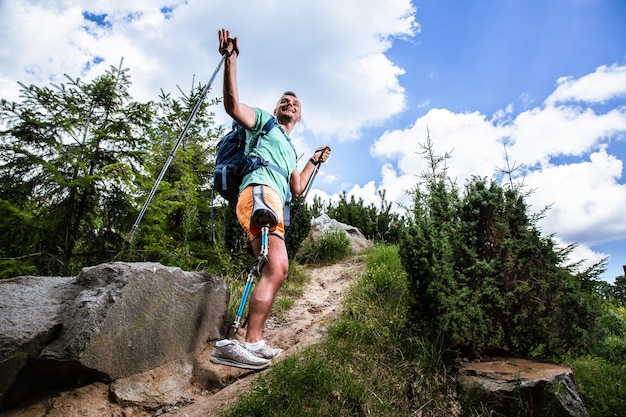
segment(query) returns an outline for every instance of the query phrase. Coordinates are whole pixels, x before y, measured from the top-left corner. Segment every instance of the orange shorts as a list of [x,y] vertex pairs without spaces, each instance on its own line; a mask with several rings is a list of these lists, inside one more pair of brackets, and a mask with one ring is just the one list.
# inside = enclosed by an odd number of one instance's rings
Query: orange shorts
[[271,187],[263,185],[249,185],[239,194],[236,210],[238,220],[251,241],[262,233],[260,226],[269,222],[271,234],[284,238],[285,232],[283,214],[283,203],[278,195]]

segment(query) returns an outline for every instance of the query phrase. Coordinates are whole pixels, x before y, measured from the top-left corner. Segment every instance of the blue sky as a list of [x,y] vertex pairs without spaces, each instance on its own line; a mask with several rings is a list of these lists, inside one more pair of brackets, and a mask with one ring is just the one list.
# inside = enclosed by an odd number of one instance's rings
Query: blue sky
[[[62,2],[0,0],[0,93],[1,98],[18,99],[18,81],[40,85],[64,81],[64,74],[89,80],[124,59],[134,82],[130,92],[136,100],[155,100],[160,90],[177,94],[179,86],[187,92],[194,77],[206,83],[218,62],[216,33],[224,26],[240,39],[239,78],[241,99],[249,104],[271,109],[282,91],[295,90],[303,102],[303,121],[291,136],[300,152],[309,153],[320,144],[331,144],[334,153],[316,179],[315,192],[325,198],[335,198],[342,190],[377,204],[379,190],[385,189],[388,201],[409,202],[404,192],[415,184],[417,175],[427,167],[417,152],[429,133],[437,153],[451,152],[449,172],[461,187],[471,175],[491,177],[505,164],[503,142],[511,162],[522,166],[516,179],[535,191],[528,199],[533,211],[552,205],[538,226],[563,244],[579,243],[572,260],[586,259],[588,264],[610,256],[605,279],[611,283],[626,263],[626,187],[623,168],[626,157],[626,24],[626,2],[622,0],[333,0],[277,2],[267,0],[243,1],[69,0]],[[218,120],[226,125],[229,119],[218,110]],[[210,96],[221,96],[219,84]]]

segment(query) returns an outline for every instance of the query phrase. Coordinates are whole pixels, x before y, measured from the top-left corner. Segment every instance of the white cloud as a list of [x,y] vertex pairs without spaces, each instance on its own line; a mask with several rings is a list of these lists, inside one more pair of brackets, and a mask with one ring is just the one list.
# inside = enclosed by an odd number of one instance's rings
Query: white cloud
[[[351,190],[348,191],[348,195],[353,196],[358,200],[362,198],[366,206],[372,203],[380,202],[377,197],[378,189],[374,181],[370,181],[362,186],[358,185],[354,185]],[[334,196],[334,200],[336,200],[338,196]]]
[[[398,213],[403,213],[405,208],[410,206],[411,199],[408,193],[415,184],[415,177],[411,175],[406,175],[399,177],[393,167],[389,164],[384,164],[381,169],[382,179],[381,183],[378,187],[374,181],[369,181],[363,186],[356,184],[347,192],[348,195],[353,196],[357,199],[363,199],[364,205],[368,206],[372,204],[376,207],[381,207],[381,192],[385,193],[384,198],[387,203],[392,203],[392,211]],[[333,195],[331,199],[336,202],[339,198],[339,195]]]
[[[597,263],[609,257],[609,254],[594,251],[585,245],[577,245],[570,253],[566,262],[568,264],[573,264],[580,263],[580,269],[581,271],[592,266]],[[556,235],[554,239],[559,247],[566,248],[570,243],[564,241]]]
[[429,136],[433,146],[435,155],[442,156],[447,153],[452,157],[447,164],[449,177],[462,181],[472,175],[491,176],[497,165],[501,163],[504,150],[501,141],[506,132],[502,127],[494,125],[478,112],[457,114],[445,109],[432,109],[424,116],[420,118],[408,129],[385,132],[372,146],[372,154],[377,157],[389,159],[396,159],[399,173],[406,176],[405,190],[415,183],[416,176],[428,169],[428,162],[425,158],[423,147],[426,143]]
[[578,101],[583,101],[589,103],[601,103],[613,98],[626,96],[626,67],[614,65],[610,66],[599,66],[595,72],[578,79],[570,77],[563,77],[557,80],[557,89],[550,95],[546,101],[549,106],[559,102]]
[[603,114],[598,114],[591,108],[574,105],[570,106],[563,105],[558,107],[548,105],[543,108],[534,108],[518,115],[510,129],[510,137],[512,141],[509,152],[519,160],[530,165],[540,164],[544,167],[548,165],[551,157],[560,156],[581,156],[598,147],[601,143],[606,142],[607,137],[626,131],[626,110],[618,108]]
[[525,176],[525,182],[529,188],[537,190],[528,200],[536,209],[552,205],[545,218],[540,221],[541,228],[548,234],[557,233],[563,240],[571,242],[584,242],[591,245],[620,238],[626,235],[626,185],[619,183],[623,167],[622,161],[602,150],[591,154],[588,161],[557,166],[553,166],[530,172]]
[[[217,31],[224,26],[240,40],[239,78],[241,101],[272,109],[277,98],[285,90],[294,90],[303,101],[304,126],[315,135],[342,140],[358,138],[361,127],[379,123],[404,109],[405,103],[404,91],[397,79],[404,72],[384,56],[393,38],[411,37],[420,29],[414,19],[415,10],[410,0],[359,0],[303,2],[296,7],[283,7],[274,2],[216,0],[211,2],[187,1],[155,3],[151,1],[92,1],[69,0],[62,2],[2,2],[0,17],[0,33],[4,39],[13,39],[0,45],[0,92],[3,98],[17,99],[17,81],[41,85],[53,80],[61,80],[64,73],[87,80],[103,73],[110,65],[117,66],[122,58],[132,77],[131,94],[138,100],[156,99],[160,89],[177,94],[177,86],[188,92],[193,76],[205,84],[220,60],[217,50]],[[83,18],[82,13],[106,14],[105,25],[98,25]],[[221,76],[210,95],[221,97]],[[104,60],[100,64],[85,68],[96,56]],[[160,11],[165,6],[175,8],[167,15]],[[12,83],[13,89],[4,90]]]

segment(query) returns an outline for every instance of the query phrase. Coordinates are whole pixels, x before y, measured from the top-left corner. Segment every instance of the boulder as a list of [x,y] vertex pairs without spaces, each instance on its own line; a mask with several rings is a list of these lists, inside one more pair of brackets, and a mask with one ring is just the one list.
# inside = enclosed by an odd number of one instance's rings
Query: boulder
[[0,405],[4,403],[5,397],[18,378],[21,372],[29,362],[38,356],[45,346],[57,338],[62,328],[61,316],[64,309],[75,297],[79,289],[75,284],[75,277],[43,277],[25,276],[11,279],[0,280],[0,376]]
[[470,392],[484,404],[490,412],[500,415],[514,415],[522,417],[538,417],[546,415],[558,417],[587,417],[588,415],[578,391],[570,366],[534,360],[515,358],[504,358],[497,360],[464,364],[459,371],[459,379],[465,390]]
[[330,218],[327,214],[323,214],[311,221],[311,230],[310,235],[314,240],[323,236],[327,232],[336,230],[340,230],[345,232],[351,243],[352,252],[357,253],[372,246],[372,242],[367,239],[357,227],[351,226]]
[[[129,263],[117,262],[86,268],[75,278],[22,277],[0,282],[0,371],[2,375],[1,406],[9,406],[28,397],[39,390],[92,380],[108,382],[140,374],[186,357],[204,347],[207,341],[219,339],[227,326],[226,317],[229,295],[227,286],[221,278],[202,272],[189,272],[155,263]],[[28,315],[23,311],[26,304]]]

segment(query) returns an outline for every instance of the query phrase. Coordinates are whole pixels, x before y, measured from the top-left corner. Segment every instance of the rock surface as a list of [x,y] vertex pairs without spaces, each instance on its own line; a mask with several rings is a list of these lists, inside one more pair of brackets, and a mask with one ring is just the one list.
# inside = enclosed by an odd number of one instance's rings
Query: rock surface
[[205,273],[189,272],[155,263],[126,263],[116,262],[83,269],[77,278],[24,277],[0,281],[0,370],[2,374],[2,406],[9,407],[45,389],[94,380],[109,382],[145,372],[184,358],[205,347],[207,340],[218,339],[227,325],[225,318],[229,297],[228,289],[222,279]]
[[[75,278],[61,277],[38,277],[27,276],[0,281],[0,375],[0,405],[5,403],[5,397],[29,362],[38,356],[42,349],[57,338],[62,326],[61,316],[64,309],[75,297],[79,290],[75,284]],[[37,385],[37,379],[31,385]]]
[[551,415],[557,417],[584,417],[588,415],[578,391],[571,368],[568,366],[534,360],[515,358],[500,358],[496,360],[464,364],[460,370],[460,381],[467,390],[480,390],[486,396],[485,402],[489,404],[490,410],[501,415],[517,415],[524,417]]

